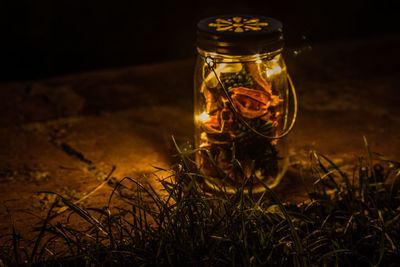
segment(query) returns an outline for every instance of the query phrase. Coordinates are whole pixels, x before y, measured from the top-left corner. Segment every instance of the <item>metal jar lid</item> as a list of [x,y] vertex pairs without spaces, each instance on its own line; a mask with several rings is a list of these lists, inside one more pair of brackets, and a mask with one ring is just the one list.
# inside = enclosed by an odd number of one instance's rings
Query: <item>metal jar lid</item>
[[198,22],[197,27],[197,47],[203,50],[230,55],[246,55],[266,53],[282,49],[284,42],[283,38],[282,23],[275,19],[267,17],[255,15],[228,14],[204,19]]

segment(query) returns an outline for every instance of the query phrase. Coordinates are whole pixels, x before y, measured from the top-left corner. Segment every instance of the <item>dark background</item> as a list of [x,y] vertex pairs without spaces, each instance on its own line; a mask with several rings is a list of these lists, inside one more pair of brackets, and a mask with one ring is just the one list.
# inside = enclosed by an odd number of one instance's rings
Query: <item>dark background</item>
[[251,13],[273,17],[283,21],[287,47],[296,47],[308,44],[312,45],[323,42],[330,42],[398,33],[397,11],[389,1],[358,0],[354,1],[320,1],[315,0],[305,1],[246,1],[230,0],[212,1],[208,0],[179,2],[175,1],[120,1],[30,0],[0,0],[1,43],[0,45],[1,67],[0,81],[29,80],[58,75],[98,69],[112,68],[192,57],[196,54],[194,48],[197,21],[206,17],[227,13]]

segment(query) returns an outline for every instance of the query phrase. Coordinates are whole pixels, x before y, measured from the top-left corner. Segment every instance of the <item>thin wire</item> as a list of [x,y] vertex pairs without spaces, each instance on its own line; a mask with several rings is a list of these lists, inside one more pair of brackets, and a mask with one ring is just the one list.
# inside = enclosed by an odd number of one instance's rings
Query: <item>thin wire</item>
[[245,60],[232,61],[228,60],[224,61],[225,60],[214,60],[211,56],[207,56],[200,54],[199,55],[204,58],[206,59],[208,58],[212,60],[212,62],[217,64],[222,63],[232,63],[230,64],[239,63],[252,63],[257,61],[258,60],[262,60],[266,58],[268,59],[266,60],[270,60],[278,53],[272,53],[274,54],[270,54],[262,56],[261,55],[257,56],[257,59]]
[[[292,130],[297,117],[297,96],[295,90],[294,85],[289,75],[288,73],[287,75],[287,79],[291,88],[292,95],[293,99],[294,110],[292,119],[291,123],[287,129],[283,131],[283,133],[277,136],[268,136],[261,133],[249,125],[242,116],[238,113],[234,107],[232,100],[229,94],[222,83],[218,75],[215,70],[214,65],[215,63],[213,59],[209,56],[207,56],[205,62],[206,60],[206,62],[213,72],[219,84],[222,88],[225,95],[228,100],[231,109],[239,119],[241,123],[242,123],[253,132],[258,135],[268,139],[279,139],[284,137],[289,134],[291,130]],[[241,61],[240,63],[245,63],[245,61]],[[253,62],[255,61],[250,61]]]

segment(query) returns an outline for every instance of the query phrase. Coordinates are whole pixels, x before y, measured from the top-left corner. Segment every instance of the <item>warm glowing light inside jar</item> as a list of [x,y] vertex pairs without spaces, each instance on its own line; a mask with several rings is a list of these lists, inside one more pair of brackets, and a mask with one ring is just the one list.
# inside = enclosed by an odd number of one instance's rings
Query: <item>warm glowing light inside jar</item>
[[213,59],[211,58],[206,58],[206,62],[209,64],[213,64]]
[[207,121],[209,117],[209,115],[205,112],[201,113],[203,114],[197,116],[196,119],[197,120],[203,122]]
[[280,55],[276,55],[272,60],[273,63],[277,63],[280,59]]
[[275,66],[271,69],[267,70],[267,77],[270,77],[272,75],[281,73],[281,69],[282,71],[281,67],[277,66]]

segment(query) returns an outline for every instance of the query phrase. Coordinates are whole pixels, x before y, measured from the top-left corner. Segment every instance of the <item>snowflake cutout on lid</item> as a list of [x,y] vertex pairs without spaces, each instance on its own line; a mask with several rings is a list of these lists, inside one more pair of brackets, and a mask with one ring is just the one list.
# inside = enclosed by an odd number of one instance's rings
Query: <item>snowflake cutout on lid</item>
[[217,31],[232,31],[240,33],[240,32],[249,31],[258,31],[262,29],[262,27],[264,27],[268,26],[268,22],[262,22],[257,18],[247,19],[240,17],[233,17],[229,19],[225,19],[217,18],[214,23],[209,23],[208,27],[215,27]]

